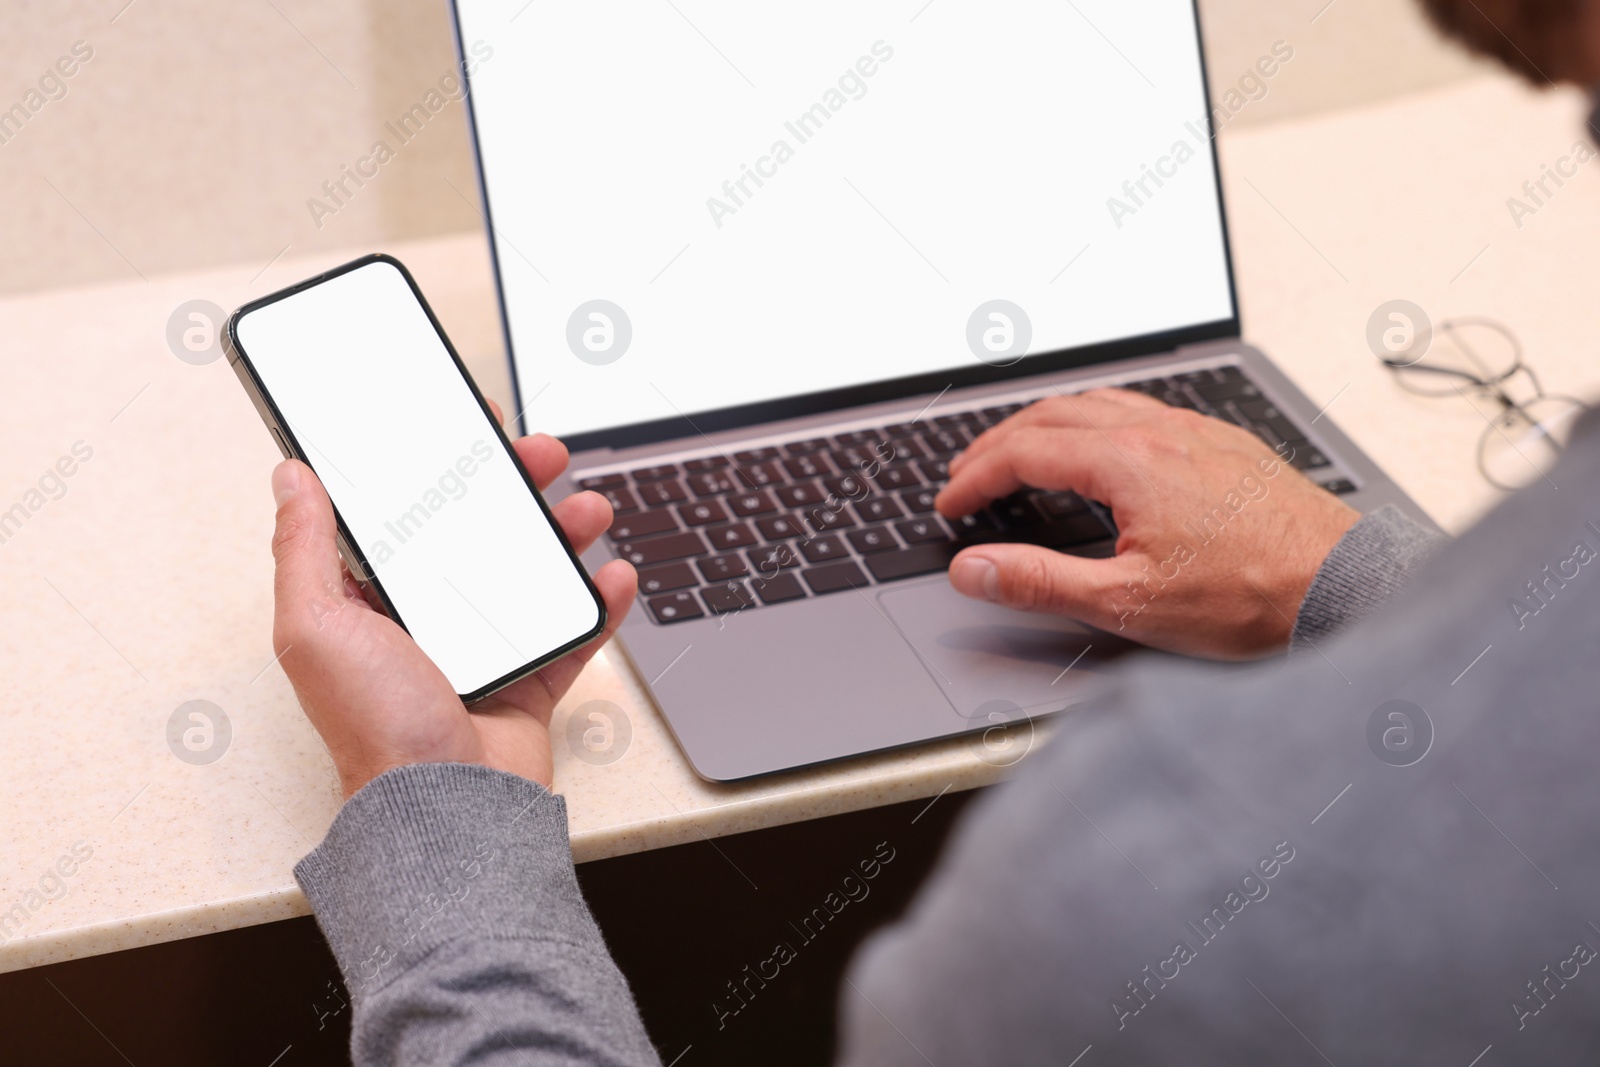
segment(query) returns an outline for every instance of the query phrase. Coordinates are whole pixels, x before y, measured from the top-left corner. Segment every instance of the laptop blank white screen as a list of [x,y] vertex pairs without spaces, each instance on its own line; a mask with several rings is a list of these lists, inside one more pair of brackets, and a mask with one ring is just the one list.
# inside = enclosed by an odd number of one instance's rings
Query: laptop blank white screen
[[457,11],[519,385],[526,429],[569,435],[909,375],[1015,360],[1002,346],[1022,325],[983,316],[976,355],[968,322],[987,301],[1006,300],[1027,316],[1030,355],[1226,320],[1234,313],[1191,0],[1056,0],[980,5],[953,0],[782,4],[663,0],[497,2],[458,0]]

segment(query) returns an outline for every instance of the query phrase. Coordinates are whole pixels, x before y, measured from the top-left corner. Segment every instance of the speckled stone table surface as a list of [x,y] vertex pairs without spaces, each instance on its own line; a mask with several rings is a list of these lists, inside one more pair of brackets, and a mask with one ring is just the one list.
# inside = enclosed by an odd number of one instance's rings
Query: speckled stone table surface
[[[305,914],[290,868],[324,833],[339,804],[332,768],[270,650],[270,470],[278,455],[223,359],[198,366],[175,358],[166,337],[170,315],[197,298],[227,308],[357,254],[298,258],[292,249],[271,263],[0,299],[0,514],[21,503],[27,515],[0,539],[0,664],[7,682],[0,710],[0,804],[7,846],[0,854],[0,970],[10,970]],[[1600,165],[1586,164],[1518,226],[1505,201],[1570,150],[1580,134],[1583,104],[1574,95],[1533,95],[1494,79],[1349,112],[1222,135],[1222,154],[1245,331],[1447,528],[1459,529],[1497,499],[1472,466],[1483,417],[1464,400],[1420,400],[1399,392],[1364,344],[1367,317],[1386,299],[1410,298],[1435,316],[1488,314],[1512,326],[1552,391],[1600,393],[1600,361],[1589,355],[1593,298],[1587,256],[1600,247]],[[555,715],[557,789],[567,796],[577,859],[602,858],[996,782],[1024,743],[996,752],[965,739],[729,786],[704,783],[690,772],[621,648],[599,656]],[[474,234],[387,248],[410,266],[487,393],[508,401],[484,242]],[[578,760],[561,740],[572,710],[597,699],[620,707],[633,732],[625,754],[604,766]],[[188,701],[207,701],[227,715],[227,731],[168,743],[173,714]]]
[[[10,845],[0,855],[0,970],[15,969],[304,914],[308,908],[291,875],[293,864],[321,838],[340,804],[331,762],[298,707],[270,646],[272,501],[266,480],[279,455],[224,359],[197,366],[174,357],[165,333],[173,309],[199,298],[227,308],[368,250],[341,254],[76,290],[37,293],[0,301],[7,357],[0,365],[0,513],[21,502],[26,520],[0,528],[0,661],[10,678],[0,716],[0,800]],[[731,786],[709,784],[692,774],[622,649],[612,647],[597,657],[553,717],[558,790],[567,797],[575,856],[583,861],[938,794],[996,781],[1021,744],[997,738],[995,751],[961,740]],[[475,235],[391,247],[412,270],[484,389],[510,409],[485,246]],[[568,717],[591,701],[608,701],[627,721],[631,738],[609,764],[580,761],[566,740]],[[206,701],[227,716],[227,735],[178,713],[176,749],[169,741],[169,721],[189,701]]]

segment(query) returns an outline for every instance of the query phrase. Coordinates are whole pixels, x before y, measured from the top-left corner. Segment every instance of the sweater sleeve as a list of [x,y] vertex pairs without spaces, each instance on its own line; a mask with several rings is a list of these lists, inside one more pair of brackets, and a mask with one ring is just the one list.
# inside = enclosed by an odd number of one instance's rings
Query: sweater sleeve
[[616,967],[581,895],[570,855],[564,799],[515,775],[466,764],[422,764],[389,771],[359,790],[338,814],[326,838],[294,870],[339,964],[353,1001],[352,1059],[356,1065],[439,1064],[659,1065],[625,980]]
[[1389,504],[1362,517],[1336,544],[1313,579],[1295,621],[1290,646],[1291,655],[1308,649],[1315,641],[1332,636],[1369,615],[1403,588],[1417,569],[1443,544],[1446,538],[1423,527]]

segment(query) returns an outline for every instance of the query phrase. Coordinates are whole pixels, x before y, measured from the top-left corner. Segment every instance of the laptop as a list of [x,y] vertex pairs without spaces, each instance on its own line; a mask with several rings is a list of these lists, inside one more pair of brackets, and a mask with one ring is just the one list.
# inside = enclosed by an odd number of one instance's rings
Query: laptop
[[616,522],[584,560],[630,559],[640,571],[640,600],[621,629],[622,644],[697,774],[724,782],[950,737],[1059,712],[1087,698],[1128,642],[1067,620],[975,603],[953,592],[944,573],[954,552],[976,540],[1021,539],[1092,557],[1114,552],[1115,516],[1071,492],[1023,492],[957,523],[932,508],[949,459],[981,432],[1039,398],[1114,384],[1239,423],[1292,457],[1293,465],[1361,510],[1389,503],[1426,518],[1260,351],[1242,342],[1194,0],[1118,0],[779,4],[456,0],[452,6],[521,431],[557,434],[573,452],[569,474],[551,492],[593,488],[611,499]]

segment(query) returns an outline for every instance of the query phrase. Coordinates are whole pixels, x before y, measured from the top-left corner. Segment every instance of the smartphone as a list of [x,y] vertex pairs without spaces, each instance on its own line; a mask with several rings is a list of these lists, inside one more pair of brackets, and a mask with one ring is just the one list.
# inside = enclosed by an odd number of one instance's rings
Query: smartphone
[[464,701],[479,700],[599,636],[606,623],[604,603],[406,268],[393,257],[375,253],[245,305],[230,315],[224,334],[225,353],[283,454],[306,462],[320,478],[335,507],[340,552],[352,573],[443,672]]

